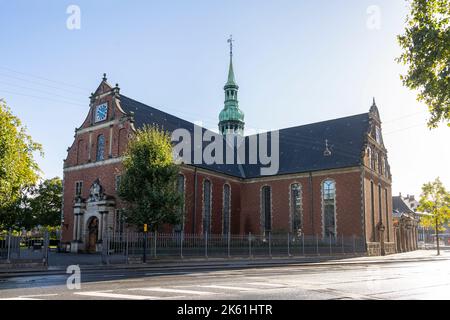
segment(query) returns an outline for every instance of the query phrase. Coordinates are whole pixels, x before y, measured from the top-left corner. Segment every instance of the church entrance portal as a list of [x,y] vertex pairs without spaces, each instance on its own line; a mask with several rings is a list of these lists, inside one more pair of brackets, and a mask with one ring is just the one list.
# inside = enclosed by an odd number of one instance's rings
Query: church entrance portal
[[99,225],[99,221],[97,217],[91,217],[88,222],[88,233],[87,246],[86,251],[90,253],[95,253],[96,251],[96,247],[98,239]]

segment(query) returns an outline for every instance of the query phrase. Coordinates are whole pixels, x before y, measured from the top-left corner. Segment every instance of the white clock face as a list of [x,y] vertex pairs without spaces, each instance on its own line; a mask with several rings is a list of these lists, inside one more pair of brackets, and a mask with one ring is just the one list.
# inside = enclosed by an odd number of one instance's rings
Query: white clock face
[[107,102],[96,107],[95,112],[95,122],[99,122],[105,120],[106,120],[107,116],[108,109]]

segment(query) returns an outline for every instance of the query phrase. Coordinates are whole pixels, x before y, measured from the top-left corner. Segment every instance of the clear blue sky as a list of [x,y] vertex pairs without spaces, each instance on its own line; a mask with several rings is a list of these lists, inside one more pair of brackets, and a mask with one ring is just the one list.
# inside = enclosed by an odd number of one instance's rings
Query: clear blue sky
[[[440,176],[450,188],[450,174],[448,169],[450,130],[445,127],[430,132],[426,127],[426,108],[415,101],[415,94],[402,86],[399,78],[402,68],[393,61],[400,53],[395,36],[402,32],[407,10],[404,0],[290,1],[125,1],[114,0],[64,1],[60,0],[20,1],[0,0],[0,96],[5,98],[15,114],[21,118],[35,140],[43,144],[46,156],[38,161],[46,177],[62,176],[62,162],[73,139],[74,129],[81,124],[87,113],[90,93],[95,90],[105,71],[111,84],[119,83],[123,94],[191,121],[202,121],[206,127],[216,128],[218,114],[223,105],[223,86],[226,80],[228,57],[227,37],[232,33],[235,40],[235,71],[240,90],[240,105],[245,113],[248,129],[276,129],[367,112],[375,95],[384,123],[383,130],[393,174],[393,193],[419,194],[421,184]],[[77,4],[81,10],[81,30],[70,30],[66,28],[67,6]],[[366,10],[372,5],[377,5],[381,11],[380,29],[371,29],[366,26],[370,15]]]

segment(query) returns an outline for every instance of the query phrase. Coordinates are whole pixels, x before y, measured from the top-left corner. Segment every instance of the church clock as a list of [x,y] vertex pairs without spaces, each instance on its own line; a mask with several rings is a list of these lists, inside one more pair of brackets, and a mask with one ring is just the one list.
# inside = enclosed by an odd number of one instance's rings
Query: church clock
[[95,109],[95,122],[98,122],[103,121],[107,119],[107,115],[108,109],[107,103],[103,103],[105,104],[98,105]]

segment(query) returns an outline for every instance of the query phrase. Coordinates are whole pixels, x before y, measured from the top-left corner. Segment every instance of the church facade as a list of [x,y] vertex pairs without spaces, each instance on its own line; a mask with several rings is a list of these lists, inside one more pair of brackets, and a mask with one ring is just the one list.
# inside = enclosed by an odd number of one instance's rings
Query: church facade
[[[391,174],[387,158],[387,151],[383,143],[380,116],[375,101],[368,112],[357,115],[279,130],[277,134],[278,138],[279,165],[276,174],[262,175],[260,164],[191,164],[185,163],[181,165],[178,184],[184,196],[183,223],[177,226],[167,226],[168,231],[181,231],[194,234],[244,234],[287,233],[313,235],[323,238],[356,236],[365,239],[366,252],[371,255],[391,254],[395,252],[394,232],[392,222]],[[96,91],[91,95],[89,110],[83,124],[75,130],[74,141],[64,161],[62,241],[69,244],[73,252],[84,251],[94,252],[101,250],[103,236],[110,231],[120,232],[126,229],[120,211],[124,206],[117,194],[123,168],[122,163],[127,144],[136,130],[147,124],[156,124],[170,132],[180,128],[193,132],[195,126],[191,123],[122,95],[118,85],[113,86],[109,84],[105,75]],[[236,135],[241,137],[246,144],[260,136],[244,136],[244,115],[238,104],[238,91],[230,52],[228,80],[225,86],[225,105],[219,116],[219,136]]]

